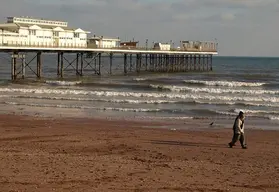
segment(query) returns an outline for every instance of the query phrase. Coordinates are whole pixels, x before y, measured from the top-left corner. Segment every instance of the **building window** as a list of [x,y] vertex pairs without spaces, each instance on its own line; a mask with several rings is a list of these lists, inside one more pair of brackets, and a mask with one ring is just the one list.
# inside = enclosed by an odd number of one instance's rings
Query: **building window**
[[74,33],[74,38],[79,38],[79,33]]
[[29,33],[29,35],[36,35],[36,30],[30,30]]
[[59,37],[59,32],[54,31],[53,34],[53,36],[58,37]]

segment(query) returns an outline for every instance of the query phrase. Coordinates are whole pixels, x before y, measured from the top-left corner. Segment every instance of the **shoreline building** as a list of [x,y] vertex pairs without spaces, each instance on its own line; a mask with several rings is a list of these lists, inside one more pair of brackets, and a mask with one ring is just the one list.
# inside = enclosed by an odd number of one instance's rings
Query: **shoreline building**
[[95,36],[89,38],[88,41],[88,48],[116,48],[120,46],[120,39],[118,38],[112,38],[101,36],[97,36],[93,35]]
[[154,48],[152,49],[157,50],[163,50],[170,51],[171,49],[171,45],[166,43],[155,43],[154,46]]
[[0,45],[15,46],[13,45],[22,46],[30,46],[37,47],[35,46],[46,47],[87,47],[87,36],[90,32],[83,30],[79,28],[68,28],[68,23],[63,21],[49,20],[32,18],[28,17],[8,17],[6,23],[0,25]]
[[180,45],[182,50],[189,51],[213,51],[217,50],[217,46],[218,44],[214,42],[198,41],[181,41]]
[[133,48],[137,48],[137,46],[139,42],[137,41],[130,41],[128,42],[120,42],[120,47],[122,48],[126,48],[130,49]]

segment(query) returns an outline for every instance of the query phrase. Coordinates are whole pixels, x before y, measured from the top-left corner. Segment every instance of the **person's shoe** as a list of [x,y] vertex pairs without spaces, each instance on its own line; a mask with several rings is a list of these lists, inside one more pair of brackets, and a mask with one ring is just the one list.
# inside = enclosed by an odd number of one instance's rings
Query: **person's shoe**
[[232,147],[234,146],[230,143],[228,144],[231,149]]
[[247,146],[242,146],[242,149],[247,149]]

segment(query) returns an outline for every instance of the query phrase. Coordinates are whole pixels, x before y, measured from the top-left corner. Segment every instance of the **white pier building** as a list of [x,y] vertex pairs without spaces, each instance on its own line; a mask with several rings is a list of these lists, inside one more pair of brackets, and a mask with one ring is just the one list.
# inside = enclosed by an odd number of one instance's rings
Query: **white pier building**
[[154,46],[154,50],[163,50],[170,51],[171,49],[171,45],[166,43],[165,44],[163,43],[155,43]]
[[113,38],[101,36],[97,36],[93,35],[95,36],[89,38],[88,41],[88,47],[91,48],[116,48],[120,46],[120,41],[122,41],[118,38]]
[[0,25],[0,46],[21,46],[44,47],[64,47],[87,48],[87,34],[90,33],[79,28],[68,28],[68,23],[63,21],[50,20],[30,18],[31,17],[8,17],[6,23]]

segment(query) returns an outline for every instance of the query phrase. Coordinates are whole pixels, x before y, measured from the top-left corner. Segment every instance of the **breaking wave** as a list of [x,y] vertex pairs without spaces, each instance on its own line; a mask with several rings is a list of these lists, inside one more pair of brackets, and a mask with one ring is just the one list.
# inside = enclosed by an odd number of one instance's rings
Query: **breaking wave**
[[118,111],[135,112],[157,112],[161,110],[162,109],[153,109],[137,108],[139,109],[131,108],[118,108],[106,107],[102,108],[94,107],[85,106],[73,105],[63,105],[45,104],[36,104],[26,103],[8,102],[4,102],[5,104],[16,105],[22,106],[39,107],[44,107],[57,108],[82,109],[86,109],[101,110],[105,111],[106,110]]
[[220,101],[192,100],[162,100],[158,99],[154,100],[150,100],[126,99],[113,99],[93,98],[72,97],[66,97],[46,96],[26,95],[1,95],[0,98],[8,98],[29,99],[40,99],[51,100],[72,101],[86,101],[99,102],[114,103],[118,103],[139,104],[182,104],[193,105],[197,104],[218,105],[225,105],[223,106],[230,105],[246,106],[267,107],[279,107],[279,104],[273,103],[259,103],[239,102],[226,102]]
[[235,94],[236,93],[253,95],[256,94],[258,95],[263,94],[279,94],[279,90],[275,91],[271,90],[256,90],[238,89],[230,89],[212,88],[197,88],[183,86],[167,85],[155,85],[151,84],[150,87],[155,89],[164,90],[168,90],[174,92],[192,92],[196,93],[200,92],[209,93],[219,94],[224,93],[231,93]]
[[82,83],[82,81],[45,81],[46,84],[54,85],[59,86],[72,86],[77,85]]
[[279,114],[279,111],[273,111],[259,110],[255,110],[243,109],[245,110],[241,109],[234,109],[230,111],[234,112],[234,114],[240,112],[238,111],[243,111],[244,113],[249,115],[258,114]]
[[[157,108],[153,109],[147,108],[129,108],[109,107],[95,107],[80,105],[72,105],[52,104],[39,104],[29,103],[9,102],[2,102],[5,104],[22,106],[33,107],[53,108],[59,108],[76,109],[95,110],[104,111],[108,110],[113,111],[132,112],[154,112],[152,113],[161,112],[173,114],[185,114],[189,112],[188,110],[180,109],[161,109]],[[193,109],[189,111],[192,113],[197,113],[200,115],[206,115],[204,116],[211,115],[223,114],[226,115],[235,115],[235,113],[231,112],[227,112],[217,111],[209,109]]]
[[43,94],[47,94],[70,95],[92,95],[100,97],[116,97],[120,96],[124,97],[147,98],[163,98],[168,99],[199,100],[204,100],[213,101],[220,100],[218,101],[229,102],[227,101],[234,102],[238,101],[253,102],[264,102],[279,103],[279,97],[261,96],[253,95],[255,96],[226,96],[218,95],[196,94],[187,94],[165,93],[149,93],[135,92],[101,91],[96,91],[76,90],[72,90],[66,89],[68,90],[54,89],[31,89],[9,88],[0,88],[0,92],[8,92],[12,93],[17,92],[24,93]]
[[147,78],[135,78],[132,80],[137,81],[145,81],[149,79]]
[[279,116],[269,116],[267,117],[271,120],[279,121]]
[[197,84],[211,86],[218,86],[235,87],[257,87],[265,85],[265,83],[256,83],[246,82],[230,81],[211,81],[195,80],[184,80],[185,83],[190,84]]
[[[129,108],[109,107],[95,107],[80,105],[72,105],[52,104],[38,104],[28,103],[10,102],[2,102],[5,104],[21,106],[33,107],[52,108],[57,108],[76,109],[92,110],[103,111],[112,111],[131,112],[143,112],[147,113],[147,112],[151,113],[155,113],[159,112],[161,113],[180,114],[185,114],[186,110],[180,109],[161,109],[157,108],[153,109],[149,108]],[[204,110],[199,110],[201,111],[208,112],[212,113],[212,111]]]
[[182,101],[162,100],[141,100],[123,99],[109,99],[93,98],[89,98],[71,97],[63,97],[45,96],[37,96],[19,95],[14,95],[10,96],[8,95],[2,96],[4,95],[0,96],[0,97],[13,98],[32,99],[42,99],[51,100],[78,101],[92,101],[101,102],[120,103],[141,104],[161,104],[180,103],[189,103],[187,104],[195,103],[190,101],[189,102],[185,101],[186,102]]
[[[228,111],[224,111],[209,109],[194,109],[190,110],[178,109],[161,109],[157,108],[153,109],[149,108],[135,108],[103,107],[94,107],[79,105],[46,104],[21,103],[15,102],[3,102],[2,104],[14,105],[21,106],[31,107],[54,108],[79,109],[87,110],[106,111],[132,112],[157,113],[178,114],[182,114],[186,116],[180,117],[165,117],[167,118],[181,120],[185,119],[208,118],[211,116],[215,116],[219,118],[221,118],[227,116],[235,116],[240,109],[233,109]],[[254,117],[258,117],[273,120],[279,120],[279,112],[277,111],[252,110],[243,110],[246,114],[247,116]],[[189,117],[189,113],[193,115]],[[195,114],[199,114],[196,117]],[[158,117],[161,118],[165,118],[163,117]]]

